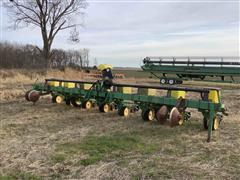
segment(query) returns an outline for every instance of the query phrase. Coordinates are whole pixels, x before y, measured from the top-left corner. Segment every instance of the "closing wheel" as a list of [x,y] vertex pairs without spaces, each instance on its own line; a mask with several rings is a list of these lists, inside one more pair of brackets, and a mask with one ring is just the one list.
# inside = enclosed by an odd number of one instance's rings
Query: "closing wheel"
[[59,95],[58,94],[55,98],[55,102],[59,104],[61,104],[63,101],[63,97]]
[[40,96],[40,92],[35,90],[31,90],[28,94],[28,100],[35,103],[36,102],[39,100]]
[[159,108],[159,109],[156,113],[156,118],[159,123],[162,124],[166,123],[168,116],[168,107],[165,105],[163,105],[163,106]]
[[25,95],[25,99],[28,101],[30,101],[28,95],[29,97],[29,93],[33,90],[30,90],[26,92]]
[[70,99],[66,99],[65,101],[66,105],[71,105],[71,103]]
[[81,107],[82,104],[80,99],[78,98],[72,98],[71,100],[71,104],[75,107]]
[[118,114],[121,116],[125,116],[125,117],[129,116],[130,112],[129,108],[127,107],[123,107],[118,110]]
[[87,109],[91,109],[93,106],[92,102],[91,101],[87,101],[83,104],[83,108]]
[[142,119],[145,121],[150,121],[154,120],[155,116],[155,114],[154,110],[149,109],[147,110],[142,112]]
[[[217,130],[219,128],[220,122],[219,118],[216,116],[215,115],[213,122],[212,130]],[[206,118],[204,117],[203,121],[204,129],[206,129],[207,131],[208,127],[208,118]]]
[[171,111],[170,112],[169,119],[170,125],[171,127],[179,125],[182,125],[183,123],[183,117],[182,115],[176,107],[173,107]]

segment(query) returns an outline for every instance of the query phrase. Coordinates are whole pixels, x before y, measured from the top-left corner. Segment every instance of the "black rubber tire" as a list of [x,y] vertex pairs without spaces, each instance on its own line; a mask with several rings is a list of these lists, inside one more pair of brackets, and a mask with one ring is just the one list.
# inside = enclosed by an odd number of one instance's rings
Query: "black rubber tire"
[[160,80],[160,84],[166,84],[167,82],[165,78],[161,78]]
[[66,101],[66,105],[71,105],[71,100],[70,99],[66,99],[65,103]]
[[[129,116],[130,112],[130,109],[128,107],[124,106],[125,107],[120,107],[122,108],[118,109],[118,115],[122,116],[125,116],[125,117]],[[124,115],[124,112],[127,107],[128,111],[128,115],[125,115],[127,116]]]
[[144,111],[142,111],[141,115],[143,120],[146,121],[148,121],[148,110]]
[[72,98],[70,101],[73,106],[79,108],[81,107],[81,104],[76,103],[76,98]]
[[200,76],[200,79],[203,80],[205,79],[205,76],[201,75],[203,76]]
[[99,112],[103,113],[104,111],[104,104],[103,104],[99,106]]
[[118,110],[118,114],[119,116],[123,116],[124,114],[124,108],[123,107],[119,109]]
[[56,103],[56,96],[52,96],[52,103]]

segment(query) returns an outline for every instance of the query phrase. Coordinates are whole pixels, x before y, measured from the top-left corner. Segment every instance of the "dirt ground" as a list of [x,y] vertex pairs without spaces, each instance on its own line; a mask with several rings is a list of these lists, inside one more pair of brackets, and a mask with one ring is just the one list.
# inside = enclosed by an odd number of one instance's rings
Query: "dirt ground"
[[192,110],[192,118],[182,126],[172,128],[153,122],[143,122],[140,113],[132,114],[127,118],[118,116],[116,112],[105,113],[99,113],[97,108],[89,110],[75,108],[61,104],[53,104],[50,97],[44,97],[34,105],[23,98],[24,92],[34,80],[27,81],[2,79],[0,85],[1,98],[0,105],[0,179],[105,179],[200,179],[239,179],[240,173],[240,88],[223,87],[222,97],[224,104],[228,107],[229,116],[225,117],[219,129],[213,133],[213,137],[210,143],[206,143],[207,133],[203,128],[202,117],[199,112]]

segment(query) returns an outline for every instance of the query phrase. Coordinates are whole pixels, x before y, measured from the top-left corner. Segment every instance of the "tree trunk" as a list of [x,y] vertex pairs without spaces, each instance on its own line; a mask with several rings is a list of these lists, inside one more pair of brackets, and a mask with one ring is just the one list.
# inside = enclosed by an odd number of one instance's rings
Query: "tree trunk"
[[43,55],[45,63],[45,65],[46,69],[51,68],[51,53],[50,48],[51,48],[49,44],[48,40],[44,40]]

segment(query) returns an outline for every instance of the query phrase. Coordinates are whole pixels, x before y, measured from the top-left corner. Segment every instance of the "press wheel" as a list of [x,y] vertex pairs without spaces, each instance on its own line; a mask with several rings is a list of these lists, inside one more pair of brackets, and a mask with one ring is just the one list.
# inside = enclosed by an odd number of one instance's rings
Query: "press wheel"
[[145,121],[150,121],[154,120],[155,116],[155,114],[154,110],[148,109],[150,110],[143,111],[142,114],[142,119]]
[[99,106],[99,111],[102,112],[106,113],[110,111],[111,109],[110,105],[106,103]]
[[127,107],[123,107],[118,110],[118,114],[121,116],[125,116],[125,117],[129,116],[130,112],[130,109]]
[[55,98],[55,102],[59,104],[61,104],[63,101],[63,97],[59,95],[58,94]]
[[86,109],[90,109],[94,106],[93,105],[91,101],[86,101],[83,105],[84,108]]
[[103,109],[104,113],[106,113],[110,111],[111,109],[110,105],[108,104],[104,104]]

